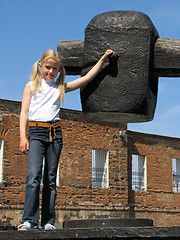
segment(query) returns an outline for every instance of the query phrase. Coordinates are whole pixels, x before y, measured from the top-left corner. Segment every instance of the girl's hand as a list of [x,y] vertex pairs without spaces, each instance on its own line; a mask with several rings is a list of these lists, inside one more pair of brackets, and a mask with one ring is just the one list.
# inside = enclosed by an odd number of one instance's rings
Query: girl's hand
[[27,154],[27,150],[29,150],[29,143],[27,139],[25,138],[20,140],[20,144],[19,147],[21,152]]
[[113,50],[109,49],[108,49],[102,57],[101,59],[104,61],[106,61],[109,57],[113,57],[115,54],[115,52]]

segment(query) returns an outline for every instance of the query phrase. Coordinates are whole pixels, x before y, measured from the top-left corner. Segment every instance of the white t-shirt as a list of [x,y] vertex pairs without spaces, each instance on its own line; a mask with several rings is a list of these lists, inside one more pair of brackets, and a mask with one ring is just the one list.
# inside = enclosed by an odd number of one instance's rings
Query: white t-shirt
[[[37,90],[35,96],[34,94],[31,98],[28,116],[28,120],[31,121],[41,121],[43,122],[60,120],[59,114],[60,108],[60,102],[59,104],[60,99],[59,92],[57,88],[56,84],[54,81],[42,79],[40,88],[41,92]],[[31,85],[31,90],[32,88],[32,83]]]

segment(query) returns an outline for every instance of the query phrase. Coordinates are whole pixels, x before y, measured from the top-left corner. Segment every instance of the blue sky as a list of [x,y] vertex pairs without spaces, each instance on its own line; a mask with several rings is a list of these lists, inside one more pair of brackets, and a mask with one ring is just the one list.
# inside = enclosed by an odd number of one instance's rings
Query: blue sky
[[[87,0],[68,0],[64,1],[60,0],[0,0],[0,97],[2,99],[21,101],[23,92],[25,85],[29,80],[33,64],[39,59],[44,51],[51,48],[57,50],[57,44],[59,40],[84,40],[84,30],[92,18],[98,14],[114,10],[131,10],[143,12],[149,16],[158,31],[161,38],[169,38],[180,39],[180,0],[153,0],[149,1],[145,0]],[[128,129],[141,132],[168,136],[180,138],[180,129],[179,125],[180,115],[180,96],[179,92],[180,86],[180,78],[159,78],[159,83],[158,100],[154,120],[147,123],[138,123],[128,124]],[[62,107],[77,110],[81,110],[79,90],[66,94]],[[68,81],[76,78],[78,76],[67,76],[66,79]]]

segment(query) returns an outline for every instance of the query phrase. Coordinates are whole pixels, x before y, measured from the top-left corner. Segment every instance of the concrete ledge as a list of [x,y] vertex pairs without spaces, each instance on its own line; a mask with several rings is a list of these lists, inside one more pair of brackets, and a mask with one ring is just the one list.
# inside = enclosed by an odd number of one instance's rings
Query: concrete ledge
[[90,219],[76,220],[64,221],[63,226],[63,228],[99,228],[104,227],[102,228],[113,227],[138,227],[153,226],[153,220],[151,219],[140,219],[130,218],[125,219],[117,218],[113,218],[109,219]]
[[41,240],[42,239],[80,239],[116,239],[135,240],[139,240],[137,239],[143,240],[147,239],[154,240],[156,239],[163,240],[167,239],[176,240],[180,239],[180,226],[175,226],[173,227],[122,227],[96,228],[92,228],[76,229],[78,228],[70,229],[61,229],[52,231],[36,230],[25,231],[9,230],[0,231],[0,239],[5,240],[20,240],[18,239],[24,240],[33,239],[33,240],[37,239]]

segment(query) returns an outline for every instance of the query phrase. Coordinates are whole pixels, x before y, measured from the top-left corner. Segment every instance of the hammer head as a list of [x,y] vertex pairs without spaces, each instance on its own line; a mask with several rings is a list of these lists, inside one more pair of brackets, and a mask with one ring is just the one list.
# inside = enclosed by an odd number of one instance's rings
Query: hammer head
[[117,53],[104,67],[94,80],[81,89],[81,97],[82,109],[90,117],[105,121],[114,122],[141,122],[153,120],[156,105],[158,82],[158,78],[153,77],[152,73],[154,57],[153,59],[154,45],[156,40],[159,36],[157,31],[148,16],[140,12],[132,11],[113,11],[98,15],[92,19],[85,30],[84,52],[83,59],[83,63],[81,75],[85,75],[93,66],[108,48],[113,50]]

